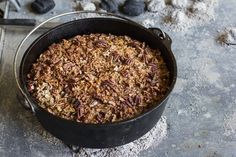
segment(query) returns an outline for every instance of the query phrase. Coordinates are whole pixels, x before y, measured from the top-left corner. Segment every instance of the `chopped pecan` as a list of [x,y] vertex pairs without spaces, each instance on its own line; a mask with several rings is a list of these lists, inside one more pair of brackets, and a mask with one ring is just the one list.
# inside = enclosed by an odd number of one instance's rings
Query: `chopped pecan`
[[149,62],[148,58],[146,54],[143,54],[142,59],[147,65]]
[[94,44],[99,47],[107,47],[108,45],[108,43],[104,40],[98,40],[94,41]]
[[72,84],[75,83],[75,80],[71,78],[70,77],[67,81],[68,84]]
[[78,109],[77,107],[77,119],[79,120],[83,117],[84,113],[84,109],[82,105],[79,105]]
[[133,104],[133,100],[132,96],[129,96],[128,99],[129,103],[132,104]]
[[151,72],[155,73],[158,69],[157,64],[153,63],[150,63],[149,66],[151,66]]
[[100,123],[104,121],[103,120],[105,117],[105,113],[103,112],[99,112],[97,116],[96,117],[97,119]]
[[73,104],[75,107],[79,107],[81,104],[80,100],[78,99],[76,99],[73,103]]
[[127,45],[132,47],[136,47],[135,48],[140,46],[140,42],[136,41],[133,41],[127,44]]
[[113,52],[112,55],[114,63],[115,62],[119,62],[120,58],[120,56],[117,52]]
[[111,86],[115,84],[110,80],[105,80],[101,82],[101,86],[104,86],[102,87],[107,86]]
[[132,107],[132,103],[128,100],[130,99],[124,99],[126,100],[122,103],[125,104],[127,106]]
[[103,103],[103,101],[101,97],[99,96],[98,95],[98,94],[94,92],[95,93],[91,93],[93,94],[91,95],[93,99],[98,101],[102,103]]
[[131,58],[127,58],[123,57],[120,59],[122,64],[129,65],[132,61],[132,59]]
[[68,90],[69,88],[70,90],[73,88],[75,81],[75,80],[70,78],[66,81],[67,83]]
[[138,95],[137,94],[134,98],[134,100],[135,104],[139,105],[141,102],[141,97]]
[[46,60],[45,63],[45,64],[49,66],[53,63],[49,60]]
[[101,82],[101,86],[104,88],[110,87],[108,88],[112,89],[114,92],[118,92],[116,88],[115,87],[114,82],[108,79],[109,80],[105,80]]
[[121,70],[121,75],[124,77],[128,77],[129,76],[129,72],[127,70],[123,70],[122,72]]

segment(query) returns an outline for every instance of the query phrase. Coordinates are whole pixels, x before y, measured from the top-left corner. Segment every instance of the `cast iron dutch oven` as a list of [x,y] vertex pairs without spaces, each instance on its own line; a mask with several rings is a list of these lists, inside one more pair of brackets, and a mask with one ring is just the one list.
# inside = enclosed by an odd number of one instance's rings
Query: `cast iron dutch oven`
[[[153,128],[160,118],[163,112],[170,94],[176,81],[177,73],[176,61],[171,50],[171,40],[168,35],[157,28],[152,28],[148,29],[134,22],[113,18],[103,18],[93,18],[81,19],[65,23],[49,30],[38,38],[29,46],[22,59],[20,65],[19,83],[26,97],[34,111],[36,116],[43,127],[53,135],[67,144],[91,148],[105,148],[119,146],[134,141],[146,133]],[[39,106],[32,96],[28,93],[27,88],[26,76],[33,64],[42,52],[44,52],[51,44],[59,42],[63,39],[67,39],[80,34],[89,34],[92,33],[110,33],[116,35],[126,35],[143,42],[145,42],[152,48],[157,48],[160,50],[170,72],[170,87],[164,98],[155,104],[154,106],[144,113],[131,119],[118,122],[102,124],[87,124],[66,120],[51,114]]]

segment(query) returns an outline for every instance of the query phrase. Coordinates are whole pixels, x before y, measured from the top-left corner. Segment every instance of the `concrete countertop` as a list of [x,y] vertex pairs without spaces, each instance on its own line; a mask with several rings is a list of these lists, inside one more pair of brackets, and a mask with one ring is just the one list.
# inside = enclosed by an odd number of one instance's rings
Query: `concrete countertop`
[[[178,78],[176,86],[169,100],[164,114],[167,118],[168,128],[168,137],[159,145],[141,153],[140,156],[151,157],[157,156],[162,157],[166,156],[173,157],[236,157],[236,67],[236,46],[223,46],[217,43],[218,31],[230,26],[236,26],[236,0],[230,0],[225,1],[220,0],[218,8],[216,10],[216,20],[201,26],[193,27],[186,31],[182,32],[173,32],[166,29],[163,25],[157,26],[166,31],[171,37],[173,42],[172,49],[176,58],[178,67]],[[21,107],[16,97],[16,87],[13,75],[13,57],[20,42],[26,34],[26,32],[6,31],[5,38],[2,49],[3,49],[2,61],[0,77],[0,156],[7,156],[11,157],[16,156],[34,157],[51,156],[71,156],[70,152],[65,145],[58,143],[58,140],[54,138],[41,138],[48,136],[32,114]],[[10,12],[9,17],[14,18],[16,15],[20,17],[28,17],[28,12],[21,12],[18,14]],[[63,0],[63,5],[67,11],[71,11],[71,3],[67,3]],[[58,13],[52,12],[41,18],[46,18]],[[31,134],[33,132],[37,133]]]

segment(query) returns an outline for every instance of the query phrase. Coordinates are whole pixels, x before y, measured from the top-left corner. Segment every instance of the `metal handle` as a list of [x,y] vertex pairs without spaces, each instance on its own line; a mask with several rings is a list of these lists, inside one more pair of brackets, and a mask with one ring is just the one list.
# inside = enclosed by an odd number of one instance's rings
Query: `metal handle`
[[0,27],[4,29],[16,31],[15,30],[22,28],[20,29],[26,30],[30,30],[36,26],[37,25],[36,22],[38,22],[34,19],[0,19]]
[[149,28],[149,30],[150,30],[156,35],[163,41],[163,45],[164,43],[166,47],[170,49],[171,47],[172,41],[168,34],[161,30],[162,29],[156,28],[151,28],[153,27]]
[[0,19],[0,25],[11,25],[22,26],[20,25],[27,26],[35,26],[36,24],[36,20],[34,19]]
[[85,14],[92,13],[100,15],[110,16],[118,18],[129,22],[135,25],[140,25],[133,21],[125,17],[111,13],[104,12],[92,11],[73,11],[75,12],[71,12],[65,13],[52,17],[45,21],[40,24],[31,30],[25,37],[21,42],[17,49],[16,53],[14,57],[14,67],[13,65],[14,74],[17,86],[20,91],[24,97],[25,99],[28,103],[33,113],[35,113],[35,108],[33,104],[27,96],[28,95],[24,92],[23,87],[22,87],[20,82],[19,81],[19,75],[17,69],[17,63],[19,55],[20,49],[21,49],[23,45],[29,37],[41,27],[45,24],[57,18],[58,18],[69,15],[78,14]]

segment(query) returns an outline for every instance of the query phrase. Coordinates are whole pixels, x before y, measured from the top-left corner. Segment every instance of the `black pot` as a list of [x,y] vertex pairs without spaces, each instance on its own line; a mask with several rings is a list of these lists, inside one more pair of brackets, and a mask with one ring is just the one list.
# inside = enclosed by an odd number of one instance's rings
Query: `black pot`
[[[111,18],[87,18],[65,23],[49,30],[34,41],[27,50],[24,55],[20,65],[19,85],[23,90],[24,94],[29,102],[31,107],[34,111],[36,116],[43,127],[53,135],[67,144],[91,148],[107,148],[126,144],[135,140],[147,133],[157,123],[163,112],[169,95],[173,88],[176,81],[177,73],[176,61],[171,50],[171,39],[167,34],[156,28],[147,29],[137,23]],[[66,120],[51,114],[39,106],[32,96],[28,93],[27,89],[26,76],[34,63],[41,53],[45,51],[51,44],[61,41],[63,39],[67,39],[79,34],[89,34],[92,33],[110,33],[116,35],[126,35],[138,40],[145,42],[152,48],[157,48],[160,50],[170,72],[170,87],[164,98],[158,102],[154,106],[144,113],[131,119],[113,123],[101,124],[87,124]]]

